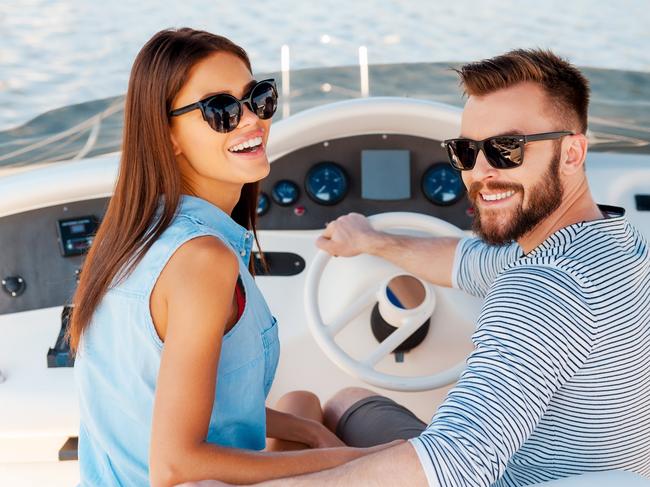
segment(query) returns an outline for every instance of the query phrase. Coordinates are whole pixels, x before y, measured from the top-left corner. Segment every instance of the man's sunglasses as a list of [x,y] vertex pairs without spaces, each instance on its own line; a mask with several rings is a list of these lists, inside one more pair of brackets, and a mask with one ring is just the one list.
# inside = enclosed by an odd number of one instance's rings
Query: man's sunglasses
[[241,120],[244,104],[258,117],[263,120],[270,119],[276,111],[278,95],[274,79],[266,79],[256,83],[241,100],[227,93],[219,93],[208,97],[192,104],[170,111],[168,116],[178,116],[196,109],[200,109],[204,119],[213,130],[222,133],[230,132],[235,129]]
[[451,139],[443,141],[441,145],[446,148],[450,164],[457,170],[471,170],[475,165],[478,153],[482,150],[489,164],[496,169],[508,169],[518,167],[523,163],[524,155],[524,147],[527,142],[556,139],[569,135],[575,135],[571,131],[559,131],[526,135],[505,135],[490,137],[480,141],[464,138]]

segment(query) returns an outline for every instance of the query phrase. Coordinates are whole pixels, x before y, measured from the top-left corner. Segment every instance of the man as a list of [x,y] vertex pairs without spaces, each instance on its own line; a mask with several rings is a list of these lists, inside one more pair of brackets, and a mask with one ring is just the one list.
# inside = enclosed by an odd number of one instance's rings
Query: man
[[460,170],[476,213],[474,229],[478,239],[424,238],[391,235],[374,231],[362,215],[350,214],[328,224],[317,246],[337,256],[375,254],[436,285],[454,286],[485,299],[473,339],[475,346],[464,372],[427,427],[398,404],[364,389],[345,389],[329,402],[326,413],[330,424],[348,444],[363,446],[406,437],[411,440],[328,471],[269,483],[276,485],[425,486],[511,486],[524,485],[586,472],[620,469],[650,477],[650,262],[648,244],[626,220],[622,209],[598,206],[591,197],[585,172],[588,82],[577,69],[548,51],[518,50],[458,70],[468,99],[462,115],[461,138],[446,142],[451,164]]
[[337,256],[375,254],[436,285],[454,286],[486,299],[473,338],[475,349],[468,359],[467,368],[427,427],[401,407],[366,390],[344,390],[327,404],[328,419],[346,442],[359,446],[420,434],[408,442],[326,472],[277,482],[281,485],[502,485],[524,485],[590,471],[624,469],[650,477],[650,258],[647,243],[626,220],[622,209],[597,206],[590,193],[584,168],[589,90],[587,81],[576,68],[548,51],[518,50],[458,70],[468,99],[462,115],[461,138],[447,143],[451,162],[461,173],[476,213],[474,228],[480,239],[418,238],[375,232],[362,215],[350,214],[328,224],[317,246]]

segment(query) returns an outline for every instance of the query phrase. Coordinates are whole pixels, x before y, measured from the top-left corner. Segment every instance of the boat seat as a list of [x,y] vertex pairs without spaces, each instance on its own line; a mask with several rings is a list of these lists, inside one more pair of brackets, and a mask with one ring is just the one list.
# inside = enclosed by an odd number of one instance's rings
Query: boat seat
[[610,487],[614,486],[623,487],[650,487],[650,480],[635,473],[617,470],[615,471],[593,472],[575,476],[568,477],[551,481],[535,484],[535,487]]

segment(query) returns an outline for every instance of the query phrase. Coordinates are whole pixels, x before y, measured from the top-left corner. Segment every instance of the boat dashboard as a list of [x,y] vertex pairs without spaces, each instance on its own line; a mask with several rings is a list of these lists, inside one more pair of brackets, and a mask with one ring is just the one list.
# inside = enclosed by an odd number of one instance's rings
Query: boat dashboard
[[447,157],[438,140],[397,134],[369,134],[323,141],[297,150],[274,161],[270,175],[262,182],[258,213],[258,227],[263,230],[301,230],[322,229],[328,221],[350,212],[357,212],[367,215],[396,211],[406,211],[429,214],[445,220],[463,229],[469,229],[472,221],[471,209],[460,174],[447,163]]
[[[330,221],[351,211],[369,215],[390,212],[417,212],[437,217],[465,230],[471,227],[472,211],[460,174],[445,162],[446,156],[438,140],[402,135],[373,134],[348,137],[316,143],[284,155],[273,162],[271,174],[262,182],[258,206],[258,231],[321,230]],[[106,210],[109,197],[100,197],[48,206],[6,216],[0,219],[0,248],[4,249],[0,261],[4,294],[0,299],[0,315],[64,305],[69,302],[82,269],[83,260]],[[270,268],[271,273],[289,272],[276,258],[277,265]]]

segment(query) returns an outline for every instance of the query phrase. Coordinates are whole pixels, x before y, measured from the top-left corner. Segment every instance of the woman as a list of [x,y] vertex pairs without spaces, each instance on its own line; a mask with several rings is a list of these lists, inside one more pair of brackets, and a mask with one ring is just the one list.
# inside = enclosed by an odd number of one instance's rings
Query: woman
[[[259,182],[270,170],[265,151],[272,116],[277,106],[277,92],[272,80],[254,81],[246,52],[227,39],[201,31],[184,29],[160,31],[141,50],[132,69],[126,100],[123,150],[117,186],[87,259],[75,297],[70,336],[71,346],[77,351],[76,372],[79,389],[81,417],[79,451],[82,485],[164,486],[192,480],[215,479],[235,483],[247,483],[328,468],[368,452],[344,447],[321,423],[321,407],[314,395],[298,393],[284,399],[285,407],[306,417],[265,409],[265,399],[272,382],[279,355],[277,326],[249,271]],[[312,450],[287,453],[261,452],[267,435],[281,440],[274,447],[338,447],[319,452]]]

